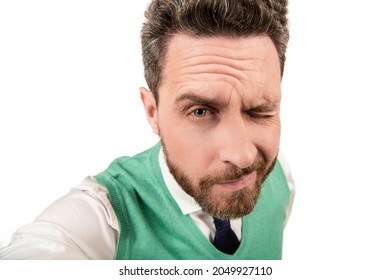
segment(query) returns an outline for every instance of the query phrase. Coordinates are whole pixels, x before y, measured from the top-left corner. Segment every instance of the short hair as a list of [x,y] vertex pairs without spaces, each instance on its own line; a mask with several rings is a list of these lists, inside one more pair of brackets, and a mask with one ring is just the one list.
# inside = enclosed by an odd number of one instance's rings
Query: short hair
[[176,34],[183,34],[194,37],[215,37],[220,36],[231,38],[246,37],[268,35],[274,43],[279,57],[281,72],[281,76],[283,76],[286,49],[289,37],[287,14],[287,0],[152,0],[145,12],[145,20],[141,32],[141,40],[145,79],[157,102],[158,102],[158,89],[161,83],[164,63],[170,38]]

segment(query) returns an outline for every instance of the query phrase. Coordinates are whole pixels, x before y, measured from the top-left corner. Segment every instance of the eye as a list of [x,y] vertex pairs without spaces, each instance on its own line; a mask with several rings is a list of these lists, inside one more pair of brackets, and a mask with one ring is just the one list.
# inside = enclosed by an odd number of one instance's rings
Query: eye
[[269,116],[261,114],[252,112],[247,112],[247,115],[252,118],[255,119],[261,119],[266,118]]
[[274,116],[271,114],[266,114],[250,112],[247,112],[247,115],[253,120],[257,122],[263,122],[271,120]]
[[205,117],[208,111],[207,109],[201,108],[197,108],[199,109],[195,109],[192,113],[194,116],[200,118]]

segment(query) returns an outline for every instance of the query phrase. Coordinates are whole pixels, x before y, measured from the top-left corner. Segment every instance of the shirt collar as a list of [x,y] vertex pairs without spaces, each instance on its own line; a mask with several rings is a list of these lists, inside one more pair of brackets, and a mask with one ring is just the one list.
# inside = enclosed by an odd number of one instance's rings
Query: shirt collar
[[201,208],[194,198],[185,192],[177,182],[174,178],[172,174],[171,174],[167,165],[164,153],[162,149],[160,149],[159,154],[159,163],[162,173],[163,178],[168,189],[184,215],[190,214],[195,212],[201,210]]

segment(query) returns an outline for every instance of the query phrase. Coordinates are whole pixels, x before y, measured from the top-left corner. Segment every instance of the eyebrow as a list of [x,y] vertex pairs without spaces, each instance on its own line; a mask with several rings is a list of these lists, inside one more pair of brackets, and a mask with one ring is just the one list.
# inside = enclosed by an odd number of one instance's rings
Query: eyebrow
[[[180,103],[184,101],[189,100],[199,104],[203,104],[218,107],[222,106],[226,103],[216,98],[218,97],[207,97],[198,95],[192,92],[188,92],[183,94],[176,98],[175,103]],[[263,113],[275,111],[278,107],[279,105],[266,99],[260,104],[247,108],[243,108],[243,111],[245,111],[260,112],[258,113],[265,112]]]
[[212,106],[220,106],[225,102],[223,102],[217,99],[219,98],[213,97],[207,97],[198,95],[191,92],[188,92],[176,98],[175,103],[179,103],[184,101],[189,100],[199,104],[206,104]]
[[264,112],[264,113],[268,112],[272,112],[278,109],[278,104],[267,100],[265,102],[259,105],[250,108],[247,110],[254,112]]

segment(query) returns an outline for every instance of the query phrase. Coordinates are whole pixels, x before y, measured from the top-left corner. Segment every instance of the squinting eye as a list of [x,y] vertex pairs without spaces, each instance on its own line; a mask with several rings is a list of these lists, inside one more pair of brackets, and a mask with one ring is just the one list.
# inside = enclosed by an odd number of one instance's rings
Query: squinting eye
[[198,108],[200,109],[197,109],[193,111],[193,115],[196,117],[202,117],[206,116],[207,112],[207,110],[202,108]]

